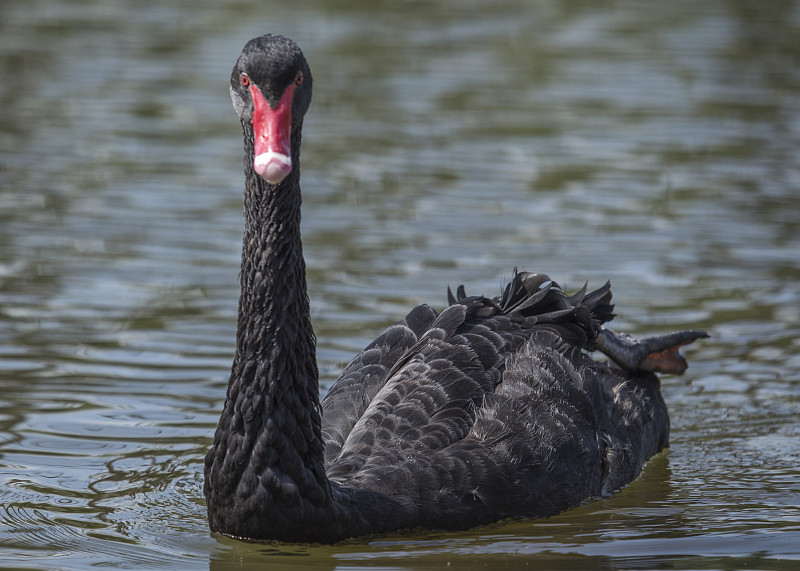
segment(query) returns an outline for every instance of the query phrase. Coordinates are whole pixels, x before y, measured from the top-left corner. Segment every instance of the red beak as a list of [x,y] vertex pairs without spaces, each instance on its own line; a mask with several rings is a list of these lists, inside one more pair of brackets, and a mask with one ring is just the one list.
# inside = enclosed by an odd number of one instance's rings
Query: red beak
[[296,86],[293,82],[285,91],[275,108],[271,107],[259,89],[252,83],[249,88],[254,105],[252,122],[254,130],[255,148],[254,169],[259,176],[271,184],[276,185],[285,179],[292,170],[291,147],[290,143],[292,120],[292,101]]

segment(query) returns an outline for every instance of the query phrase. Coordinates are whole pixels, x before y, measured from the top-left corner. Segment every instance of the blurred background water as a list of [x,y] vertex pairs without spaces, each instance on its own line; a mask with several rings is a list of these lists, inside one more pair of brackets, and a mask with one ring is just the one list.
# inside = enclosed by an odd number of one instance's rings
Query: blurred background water
[[[549,568],[796,569],[800,556],[800,6],[797,2],[734,0],[654,2],[553,0],[476,2],[297,1],[3,0],[0,14],[0,567],[34,569],[223,569],[256,566],[346,569],[508,568],[528,565]],[[233,348],[241,228],[241,133],[227,94],[230,69],[244,42],[267,31],[287,34],[302,44],[314,72],[316,94],[304,127],[304,237],[324,392],[350,357],[415,303],[445,304],[445,286],[465,283],[468,292],[494,294],[515,267],[549,274],[569,290],[612,280],[619,316],[615,327],[637,335],[686,327],[707,328],[714,337],[688,350],[691,366],[686,376],[662,379],[673,422],[672,447],[649,463],[642,477],[617,496],[548,519],[505,523],[462,533],[406,532],[323,548],[248,544],[209,535],[202,493],[202,462],[222,405]]]

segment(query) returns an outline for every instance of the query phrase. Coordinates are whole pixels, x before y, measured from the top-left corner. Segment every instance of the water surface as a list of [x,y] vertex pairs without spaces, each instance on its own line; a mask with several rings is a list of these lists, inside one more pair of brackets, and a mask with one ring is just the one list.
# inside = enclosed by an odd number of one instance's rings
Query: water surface
[[[415,2],[298,2],[266,7],[260,3],[4,0],[0,13],[0,564],[11,569],[223,569],[263,565],[326,569],[472,567],[794,569],[800,558],[800,46],[800,8],[797,3],[728,1],[658,3],[550,1],[465,2],[438,8]],[[221,408],[233,348],[241,228],[241,134],[226,91],[230,69],[245,41],[268,30],[292,36],[304,47],[315,77],[315,99],[305,122],[303,161],[304,238],[324,392],[350,357],[416,303],[445,304],[445,286],[465,283],[468,292],[494,294],[515,267],[547,273],[568,289],[612,281],[618,306],[617,328],[637,335],[686,327],[707,328],[713,338],[688,350],[691,366],[686,376],[662,379],[673,422],[672,448],[650,461],[641,478],[612,498],[542,520],[505,523],[461,533],[405,532],[321,548],[249,544],[209,535],[202,493],[202,462]]]

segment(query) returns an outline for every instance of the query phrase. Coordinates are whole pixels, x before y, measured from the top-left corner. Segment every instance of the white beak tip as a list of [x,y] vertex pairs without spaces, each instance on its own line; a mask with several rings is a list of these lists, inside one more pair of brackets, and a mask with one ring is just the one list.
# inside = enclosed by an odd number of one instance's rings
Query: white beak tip
[[270,151],[259,154],[255,157],[254,164],[254,169],[260,177],[269,183],[274,185],[279,183],[284,180],[292,170],[292,162],[290,157],[284,154]]

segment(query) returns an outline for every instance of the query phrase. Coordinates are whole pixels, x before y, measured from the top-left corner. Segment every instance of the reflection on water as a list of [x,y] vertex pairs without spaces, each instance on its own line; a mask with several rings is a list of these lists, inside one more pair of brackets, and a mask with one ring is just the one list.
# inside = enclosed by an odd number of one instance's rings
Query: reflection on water
[[[319,2],[269,8],[243,2],[76,2],[6,0],[0,10],[0,436],[0,561],[34,568],[223,568],[236,564],[337,567],[511,566],[532,561],[544,567],[791,567],[800,556],[799,413],[800,385],[800,98],[800,7],[791,2],[630,3],[535,2],[465,3],[458,9],[410,3]],[[495,293],[514,266],[548,273],[570,289],[613,280],[619,315],[617,327],[636,333],[687,327],[709,328],[714,338],[690,350],[690,375],[663,379],[673,421],[672,446],[625,492],[547,520],[516,522],[455,534],[408,532],[326,548],[255,546],[208,535],[201,488],[202,461],[221,407],[233,343],[241,217],[241,136],[226,93],[229,69],[246,39],[267,31],[281,31],[301,42],[315,73],[315,96],[304,140],[305,239],[321,369],[326,387],[351,355],[414,303],[443,304],[446,285],[464,282],[472,292]]]

